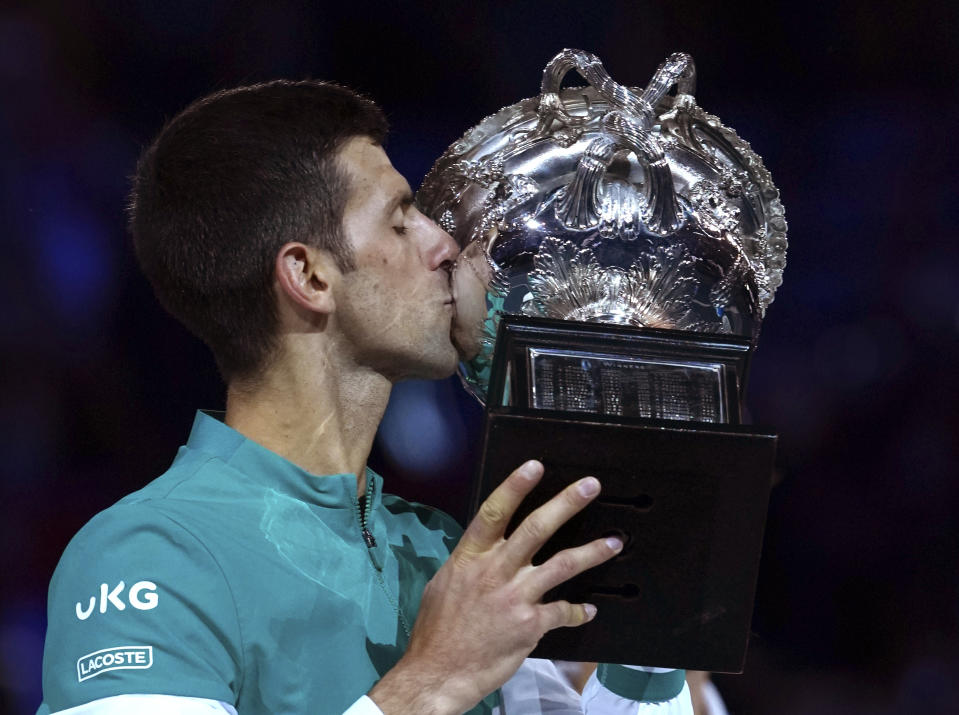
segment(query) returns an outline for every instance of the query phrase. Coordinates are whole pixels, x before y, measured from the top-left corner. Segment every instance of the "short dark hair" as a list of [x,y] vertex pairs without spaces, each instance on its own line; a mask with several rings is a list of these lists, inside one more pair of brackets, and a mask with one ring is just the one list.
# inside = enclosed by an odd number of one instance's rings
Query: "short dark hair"
[[137,258],[162,305],[211,348],[224,380],[256,377],[276,349],[277,315],[272,272],[277,251],[285,242],[298,241],[330,251],[342,271],[353,269],[353,256],[341,226],[349,191],[349,177],[335,161],[340,149],[351,137],[367,136],[378,142],[384,141],[388,126],[382,111],[371,101],[346,88],[325,81],[275,81],[218,92],[193,103],[167,123],[139,160],[129,200],[129,222]]

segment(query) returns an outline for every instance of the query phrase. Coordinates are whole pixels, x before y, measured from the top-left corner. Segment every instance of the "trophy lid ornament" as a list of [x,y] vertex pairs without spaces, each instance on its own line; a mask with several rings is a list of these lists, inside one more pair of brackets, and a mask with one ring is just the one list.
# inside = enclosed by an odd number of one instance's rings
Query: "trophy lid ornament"
[[[459,316],[454,338],[461,355],[460,374],[471,393],[485,401],[499,315],[505,314],[737,335],[756,341],[765,312],[782,280],[787,242],[783,207],[769,173],[748,143],[695,103],[695,66],[689,54],[674,53],[660,66],[645,89],[629,88],[613,81],[594,54],[567,48],[555,56],[544,69],[540,94],[500,110],[470,129],[437,160],[416,196],[419,207],[451,234],[463,249],[453,280]],[[561,89],[562,81],[574,69],[589,84]]]

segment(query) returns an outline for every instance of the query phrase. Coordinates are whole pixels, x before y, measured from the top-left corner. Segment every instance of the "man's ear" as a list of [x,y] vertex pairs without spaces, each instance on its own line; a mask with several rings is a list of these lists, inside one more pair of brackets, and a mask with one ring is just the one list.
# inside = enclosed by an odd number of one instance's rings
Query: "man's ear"
[[341,275],[331,255],[326,251],[297,242],[291,242],[283,245],[277,253],[274,270],[280,292],[298,306],[313,313],[329,315],[334,311],[335,305],[332,289]]

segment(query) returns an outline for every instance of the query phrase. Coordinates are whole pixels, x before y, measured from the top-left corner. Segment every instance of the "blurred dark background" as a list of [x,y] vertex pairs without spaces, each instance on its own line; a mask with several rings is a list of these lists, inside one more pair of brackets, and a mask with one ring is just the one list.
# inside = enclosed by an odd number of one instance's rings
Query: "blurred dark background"
[[[207,351],[159,308],[135,265],[124,223],[125,192],[138,152],[176,111],[210,90],[278,77],[335,79],[372,95],[388,111],[394,130],[387,151],[415,188],[441,151],[483,116],[538,91],[541,68],[557,50],[572,46],[597,53],[618,82],[643,86],[666,55],[684,49],[697,59],[699,103],[752,143],[779,185],[791,232],[786,280],[768,314],[750,385],[751,416],[780,431],[780,481],[772,498],[746,673],[717,679],[733,713],[959,713],[959,278],[957,142],[959,4],[841,1],[816,8],[796,0],[743,4],[698,0],[667,2],[431,3],[227,2],[120,0],[111,3],[37,2],[0,8],[0,142],[3,388],[0,392],[0,539],[0,712],[32,713],[39,702],[47,582],[68,539],[93,514],[161,473],[186,437],[196,407],[222,407],[223,390]],[[454,379],[439,383],[407,383],[396,390],[372,459],[394,492],[443,507],[461,519],[474,466],[481,412]]]

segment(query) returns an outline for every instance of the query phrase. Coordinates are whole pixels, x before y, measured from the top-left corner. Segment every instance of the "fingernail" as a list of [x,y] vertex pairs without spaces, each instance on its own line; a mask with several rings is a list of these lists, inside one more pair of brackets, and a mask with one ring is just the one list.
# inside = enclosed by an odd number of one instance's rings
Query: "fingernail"
[[577,486],[578,490],[583,497],[591,497],[598,493],[600,489],[600,485],[597,479],[592,477],[588,477],[581,480],[580,481]]
[[529,460],[522,465],[520,469],[521,472],[525,477],[532,478],[539,476],[541,469],[540,463],[535,460]]
[[623,541],[616,537],[608,537],[605,541],[606,545],[613,551],[617,553],[622,550],[623,546]]
[[587,603],[582,605],[586,614],[586,620],[591,621],[595,616],[597,612],[597,607],[592,604]]

